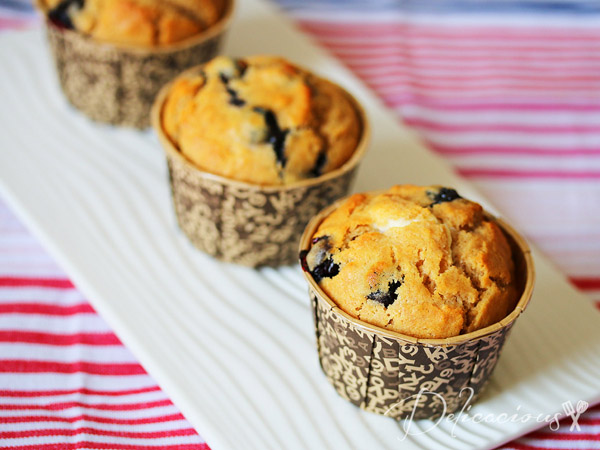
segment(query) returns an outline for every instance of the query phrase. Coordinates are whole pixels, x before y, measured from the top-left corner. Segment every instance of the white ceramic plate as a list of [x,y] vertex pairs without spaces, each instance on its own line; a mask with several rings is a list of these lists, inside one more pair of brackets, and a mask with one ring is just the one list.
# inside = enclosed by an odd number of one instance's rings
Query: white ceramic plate
[[[491,448],[542,425],[534,420],[515,423],[476,423],[460,420],[455,427],[445,422],[424,434],[413,434],[431,427],[428,421],[416,422],[405,440],[401,425],[389,419],[360,411],[337,396],[318,366],[307,293],[298,267],[254,270],[217,262],[193,249],[176,226],[170,202],[165,161],[154,135],[92,124],[69,107],[60,94],[41,31],[6,33],[0,36],[0,185],[3,195],[48,248],[97,309],[214,449],[320,448]],[[517,323],[483,399],[472,409],[471,414],[555,414],[565,401],[600,401],[600,315],[542,257],[537,256],[538,284],[530,308]],[[229,41],[228,54],[241,55],[260,52],[281,54],[343,84],[364,103],[373,124],[374,143],[360,173],[356,190],[385,188],[395,183],[454,184],[463,195],[482,200],[465,182],[455,177],[444,163],[427,151],[357,79],[295,29],[269,5],[257,0],[242,0]]]

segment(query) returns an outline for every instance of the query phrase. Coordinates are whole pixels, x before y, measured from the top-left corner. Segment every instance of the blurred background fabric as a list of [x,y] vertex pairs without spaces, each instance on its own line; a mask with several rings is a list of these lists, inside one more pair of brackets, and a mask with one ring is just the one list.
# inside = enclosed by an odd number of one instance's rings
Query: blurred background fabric
[[[580,289],[600,307],[600,1],[541,1],[328,0],[320,1],[278,0],[277,5],[311,36],[356,73],[406,125],[416,130],[426,145],[468,179]],[[206,444],[83,297],[58,266],[0,199],[0,448],[41,449],[97,448],[108,449],[164,448],[181,450],[206,448]],[[570,429],[569,419],[556,431],[544,429],[506,445],[504,449],[600,449],[600,407],[594,407],[579,419],[580,431]],[[28,0],[0,0],[0,31],[40,26],[39,20]]]

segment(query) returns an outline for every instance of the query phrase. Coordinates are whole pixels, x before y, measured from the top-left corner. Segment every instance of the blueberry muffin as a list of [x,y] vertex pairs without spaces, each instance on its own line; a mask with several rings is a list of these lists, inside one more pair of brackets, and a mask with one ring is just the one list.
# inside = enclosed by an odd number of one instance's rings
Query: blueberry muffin
[[169,45],[178,42],[202,32],[218,21],[223,13],[224,0],[81,0],[42,0],[42,7],[54,24],[66,28],[76,30],[99,41],[145,47]]
[[462,198],[455,190],[442,187],[424,187],[405,185],[393,187],[384,193],[354,194],[326,217],[313,235],[311,249],[303,255],[304,267],[327,295],[344,311],[353,317],[380,327],[418,338],[446,338],[474,331],[498,322],[514,309],[518,297],[511,248],[501,229],[479,204]]
[[54,61],[60,87],[69,103],[90,119],[99,122],[142,129],[150,125],[150,112],[154,99],[161,88],[183,71],[208,61],[218,54],[231,21],[235,0],[36,0],[36,5],[45,16],[45,27],[51,55]]
[[228,178],[263,186],[286,185],[327,173],[340,167],[351,157],[357,146],[362,133],[362,127],[358,112],[348,94],[337,86],[287,62],[282,58],[270,56],[254,56],[241,59],[218,57],[206,64],[201,72],[180,77],[171,88],[162,111],[162,126],[169,138],[187,159],[202,170]]

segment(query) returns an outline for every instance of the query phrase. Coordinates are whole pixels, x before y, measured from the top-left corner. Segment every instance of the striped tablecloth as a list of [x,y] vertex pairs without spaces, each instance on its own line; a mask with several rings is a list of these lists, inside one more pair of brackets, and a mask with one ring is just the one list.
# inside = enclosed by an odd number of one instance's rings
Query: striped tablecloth
[[[278,0],[282,7],[308,32],[359,75],[406,123],[415,128],[432,148],[472,182],[567,274],[574,284],[600,305],[600,5],[597,1],[425,0]],[[202,449],[208,446],[107,326],[46,252],[0,199],[0,448],[36,449]],[[565,421],[558,431],[540,430],[503,447],[507,449],[600,449],[600,407],[595,407],[579,418],[580,431],[570,429],[571,421]],[[0,29],[39,26],[28,2],[21,0],[0,0]]]

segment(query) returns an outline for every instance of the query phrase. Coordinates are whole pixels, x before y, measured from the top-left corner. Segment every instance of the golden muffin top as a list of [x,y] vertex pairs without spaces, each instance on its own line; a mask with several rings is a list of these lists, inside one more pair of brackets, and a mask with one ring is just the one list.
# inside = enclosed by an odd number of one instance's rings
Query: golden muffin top
[[162,110],[163,129],[180,152],[201,170],[229,178],[259,185],[283,185],[318,176],[340,167],[351,157],[362,135],[362,122],[352,100],[347,93],[337,86],[287,62],[282,58],[270,56],[254,56],[241,59],[234,59],[221,56],[204,65],[200,73],[187,75],[176,80],[169,92]]
[[483,328],[501,320],[513,310],[518,299],[511,248],[501,229],[483,210],[480,205],[460,197],[455,190],[436,186],[422,187],[404,184],[377,194],[354,194],[324,219],[314,234],[311,248],[304,257],[304,266],[323,290],[340,308],[353,317],[383,328],[419,338],[447,338]]
[[42,0],[42,6],[52,21],[58,25],[79,31],[95,39],[112,43],[139,46],[158,46],[171,44],[198,34],[218,21],[224,12],[224,0]]

